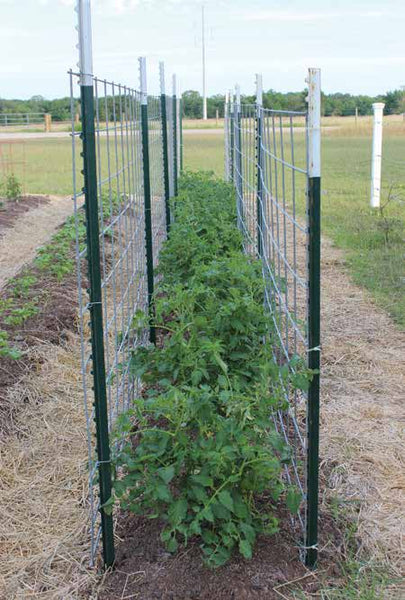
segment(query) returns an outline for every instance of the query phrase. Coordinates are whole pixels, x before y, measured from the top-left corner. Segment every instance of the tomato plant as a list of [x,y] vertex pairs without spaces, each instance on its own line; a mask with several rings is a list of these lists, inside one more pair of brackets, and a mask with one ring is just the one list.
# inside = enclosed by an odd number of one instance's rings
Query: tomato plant
[[[154,325],[162,334],[158,346],[141,346],[133,350],[130,367],[133,377],[140,377],[144,385],[143,395],[136,399],[131,410],[120,417],[115,434],[117,441],[114,461],[117,475],[114,485],[115,495],[124,509],[164,520],[162,539],[171,552],[194,535],[199,537],[206,562],[215,567],[225,564],[235,548],[246,558],[251,557],[257,534],[272,534],[277,531],[276,505],[284,494],[290,509],[298,510],[301,496],[291,489],[286,490],[282,475],[283,464],[290,462],[290,449],[275,429],[272,417],[275,411],[287,409],[282,385],[306,386],[310,376],[292,356],[297,374],[291,381],[288,365],[280,366],[273,359],[274,339],[271,317],[263,308],[264,286],[260,262],[243,253],[241,235],[236,226],[235,202],[232,187],[205,174],[187,174],[183,177],[175,209],[175,219],[160,259],[161,282],[155,297],[156,313]],[[142,327],[145,319],[137,313],[137,326]]]

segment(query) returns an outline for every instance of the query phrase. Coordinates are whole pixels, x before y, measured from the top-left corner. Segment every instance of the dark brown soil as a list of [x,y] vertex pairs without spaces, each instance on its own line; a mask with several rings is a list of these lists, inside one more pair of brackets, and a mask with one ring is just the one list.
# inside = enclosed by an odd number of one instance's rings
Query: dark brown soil
[[[0,438],[10,433],[13,429],[13,422],[14,416],[19,407],[14,403],[10,404],[6,397],[8,388],[18,383],[32,371],[39,368],[40,360],[32,350],[39,343],[44,341],[58,345],[66,340],[67,332],[76,330],[77,300],[77,280],[74,272],[68,275],[60,282],[55,278],[31,265],[23,270],[17,277],[13,278],[0,295],[0,303],[10,295],[10,286],[23,277],[28,275],[37,277],[36,281],[30,288],[27,296],[19,301],[22,307],[33,298],[38,299],[39,312],[25,320],[22,325],[10,325],[0,319],[0,329],[7,332],[10,345],[18,349],[22,355],[18,360],[6,357],[0,357]],[[21,405],[27,400],[21,397]]]
[[13,226],[16,220],[23,214],[34,208],[36,208],[41,205],[49,203],[49,199],[45,196],[27,195],[28,196],[23,196],[17,201],[13,200],[13,201],[0,198],[0,237],[4,232],[5,230]]
[[[209,569],[203,563],[197,540],[173,555],[169,554],[160,540],[161,524],[157,521],[121,513],[117,533],[119,541],[115,569],[106,579],[104,587],[99,593],[98,600],[138,599],[143,600],[248,600],[293,598],[293,591],[302,590],[309,597],[316,594],[321,584],[317,572],[309,571],[300,560],[296,541],[297,537],[286,514],[281,518],[280,532],[271,538],[258,538],[252,560],[246,560],[237,555],[225,566],[216,570]],[[335,561],[340,551],[339,532],[330,517],[322,515],[322,530],[320,547],[326,550],[321,550],[319,562],[323,573],[333,574]]]

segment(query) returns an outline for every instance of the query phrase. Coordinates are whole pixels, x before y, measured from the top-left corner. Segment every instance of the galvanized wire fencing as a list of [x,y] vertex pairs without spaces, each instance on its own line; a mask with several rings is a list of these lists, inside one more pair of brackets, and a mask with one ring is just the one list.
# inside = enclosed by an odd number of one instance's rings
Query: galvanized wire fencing
[[[153,313],[153,293],[160,248],[170,226],[170,198],[177,188],[175,161],[178,151],[179,136],[173,114],[177,109],[178,101],[165,95],[164,86],[159,97],[148,95],[146,85],[146,67],[144,59],[140,59],[140,91],[88,75],[92,70],[82,65],[81,73],[70,72],[72,119],[73,196],[75,209],[77,266],[79,301],[79,320],[82,349],[81,359],[89,461],[89,527],[91,543],[91,563],[96,561],[100,539],[102,540],[104,562],[108,567],[114,560],[113,516],[102,506],[111,497],[111,430],[118,415],[128,409],[139,390],[139,382],[130,372],[130,354],[135,345],[155,340],[153,328],[139,329],[138,311]],[[74,88],[79,77],[81,94],[81,131],[76,130]],[[160,81],[164,83],[163,68]],[[171,105],[173,111],[164,110]]]
[[283,383],[288,409],[274,416],[276,427],[292,450],[292,463],[284,468],[286,480],[302,493],[302,503],[295,523],[300,533],[299,544],[307,565],[314,566],[317,556],[318,500],[320,317],[320,70],[309,69],[308,113],[265,109],[262,104],[261,76],[257,78],[256,104],[242,104],[238,87],[234,96],[228,95],[225,110],[225,176],[235,185],[238,223],[244,235],[244,251],[260,258],[265,282],[265,306],[271,315],[273,326],[268,342],[272,345],[274,358],[281,365],[288,366],[291,376],[290,381],[299,376],[300,369],[306,367],[315,371],[307,392],[298,391],[291,383]]

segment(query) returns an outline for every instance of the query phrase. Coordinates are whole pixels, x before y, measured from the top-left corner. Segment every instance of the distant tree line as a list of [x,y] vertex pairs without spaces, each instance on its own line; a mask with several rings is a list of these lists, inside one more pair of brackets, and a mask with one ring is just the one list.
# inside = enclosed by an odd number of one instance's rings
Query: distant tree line
[[[359,115],[372,115],[372,103],[377,102],[385,102],[384,114],[399,114],[405,112],[405,90],[395,90],[379,96],[355,95],[340,93],[322,94],[322,112],[324,116],[345,116],[354,115],[357,106]],[[48,100],[38,95],[28,100],[20,100],[16,99],[8,100],[0,98],[0,113],[50,113],[54,121],[66,121],[70,119],[71,103],[70,97]],[[269,90],[263,94],[263,102],[265,107],[280,110],[305,111],[307,91],[282,93],[274,90]],[[202,97],[198,91],[189,90],[182,93],[183,105],[183,115],[187,118],[197,119],[202,118]],[[215,118],[217,109],[220,117],[224,117],[224,95],[217,94],[207,98],[207,110],[208,118]],[[105,99],[100,97],[99,108],[99,117],[102,122],[107,116],[111,121],[114,117],[112,96]],[[254,96],[243,96],[242,100],[246,103],[254,103]],[[75,99],[75,111],[79,111],[79,103]],[[120,116],[115,112],[115,118],[120,121]]]
[[41,96],[37,95],[28,100],[20,100],[16,99],[8,100],[0,98],[0,114],[9,113],[17,113],[21,114],[30,113],[50,113],[54,121],[65,121],[70,119],[70,99],[69,97],[52,100],[47,100]]
[[[322,115],[327,116],[345,116],[354,115],[357,106],[359,115],[372,115],[372,104],[376,102],[385,102],[384,114],[400,114],[405,112],[405,92],[401,90],[394,90],[382,95],[373,97],[365,95],[355,95],[340,93],[322,94]],[[306,91],[282,93],[274,90],[269,90],[263,94],[263,103],[265,108],[271,108],[277,110],[306,111]],[[202,97],[198,91],[189,90],[183,93],[183,113],[186,118],[202,118]],[[219,116],[223,118],[224,106],[224,95],[218,94],[207,99],[207,110],[208,118],[214,118],[218,108]],[[246,103],[252,103],[256,100],[254,96],[243,96],[242,101]]]

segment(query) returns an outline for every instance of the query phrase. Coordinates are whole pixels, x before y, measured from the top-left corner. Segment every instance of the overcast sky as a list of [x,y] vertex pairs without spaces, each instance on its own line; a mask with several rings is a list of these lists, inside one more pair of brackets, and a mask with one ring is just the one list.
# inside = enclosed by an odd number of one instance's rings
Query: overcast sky
[[[321,67],[323,90],[375,94],[405,85],[405,0],[332,0],[206,0],[207,44],[207,85],[209,94],[222,92],[239,82],[244,93],[253,93],[255,72],[262,72],[265,90],[271,88],[283,91],[304,89],[307,67]],[[93,0],[94,74],[138,88],[138,56],[145,55],[148,60],[148,78],[151,91],[157,91],[159,59],[165,61],[167,73],[177,72],[183,89],[201,89],[201,2],[196,0]],[[67,69],[76,67],[77,60],[74,0],[0,0],[0,98],[28,98],[37,93],[50,98],[68,95]]]

